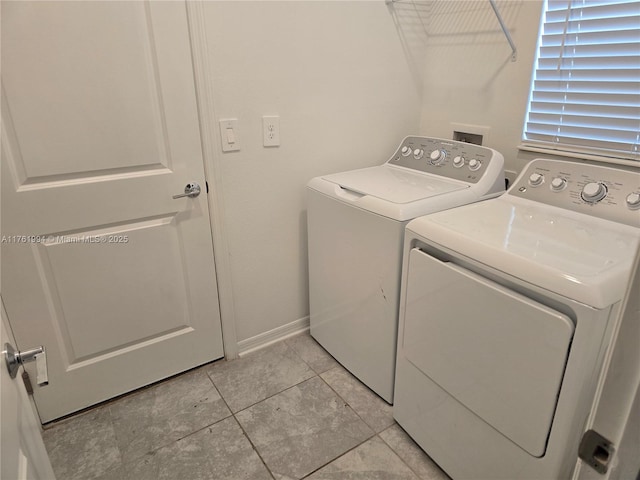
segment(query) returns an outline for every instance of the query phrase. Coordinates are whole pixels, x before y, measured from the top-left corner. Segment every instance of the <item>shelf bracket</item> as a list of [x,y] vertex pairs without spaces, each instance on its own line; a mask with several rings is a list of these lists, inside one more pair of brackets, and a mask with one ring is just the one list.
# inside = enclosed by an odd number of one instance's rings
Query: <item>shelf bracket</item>
[[512,38],[507,27],[504,22],[500,13],[495,3],[495,0],[489,0],[490,5],[493,9],[502,30],[512,50],[511,61],[514,62],[517,60],[517,50]]

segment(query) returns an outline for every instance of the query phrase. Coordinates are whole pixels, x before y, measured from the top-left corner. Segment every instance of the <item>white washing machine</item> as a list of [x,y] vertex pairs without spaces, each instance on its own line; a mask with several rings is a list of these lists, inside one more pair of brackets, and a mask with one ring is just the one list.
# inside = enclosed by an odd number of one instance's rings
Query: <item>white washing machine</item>
[[411,136],[404,139],[392,157],[384,165],[313,178],[308,185],[308,228],[311,335],[346,368],[390,404],[393,400],[399,296],[404,229],[408,221],[418,216],[494,197],[504,192],[503,156],[492,149],[467,143],[424,137]]
[[628,285],[632,263],[640,238],[640,172],[584,164],[538,159],[529,163],[507,193],[498,198],[419,218],[408,224],[405,242],[394,411],[395,418],[414,440],[454,479],[545,479],[569,479],[578,456],[578,450],[604,359],[619,318],[620,304]]

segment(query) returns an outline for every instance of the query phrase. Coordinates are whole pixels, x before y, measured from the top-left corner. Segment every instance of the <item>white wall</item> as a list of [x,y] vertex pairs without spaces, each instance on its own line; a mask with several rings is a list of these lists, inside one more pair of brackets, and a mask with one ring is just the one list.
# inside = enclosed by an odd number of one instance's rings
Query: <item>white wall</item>
[[526,160],[518,151],[527,104],[542,9],[542,0],[498,0],[496,3],[517,47],[517,61],[511,62],[511,50],[488,1],[433,1],[428,9],[421,12],[427,39],[424,79],[424,94],[420,130],[422,134],[452,138],[451,122],[491,127],[487,145],[501,152],[505,158],[505,168],[520,171]]
[[[409,17],[402,32],[397,29],[398,16],[380,0],[375,2],[221,1],[205,3],[205,19],[215,114],[219,118],[237,118],[242,149],[238,152],[218,153],[213,160],[217,165],[216,186],[223,189],[224,211],[223,228],[228,242],[237,337],[242,341],[305,317],[308,313],[307,255],[305,186],[308,180],[317,175],[379,164],[386,160],[403,137],[417,132],[421,106],[422,83],[423,35]],[[261,127],[263,115],[280,115],[281,147],[263,148]]]

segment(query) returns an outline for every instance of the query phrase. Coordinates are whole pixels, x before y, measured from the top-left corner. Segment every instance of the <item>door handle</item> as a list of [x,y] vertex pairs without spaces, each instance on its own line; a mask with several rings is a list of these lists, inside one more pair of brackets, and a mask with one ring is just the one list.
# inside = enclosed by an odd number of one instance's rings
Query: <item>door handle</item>
[[186,197],[194,198],[198,196],[201,192],[201,188],[199,184],[195,182],[187,184],[184,189],[184,193],[182,194],[175,195],[171,198],[176,199]]
[[4,349],[4,355],[7,368],[12,379],[15,378],[20,365],[32,361],[36,361],[37,379],[37,383],[40,387],[48,384],[48,377],[46,357],[46,352],[44,347],[42,346],[29,350],[21,352],[15,350],[11,344],[5,342]]

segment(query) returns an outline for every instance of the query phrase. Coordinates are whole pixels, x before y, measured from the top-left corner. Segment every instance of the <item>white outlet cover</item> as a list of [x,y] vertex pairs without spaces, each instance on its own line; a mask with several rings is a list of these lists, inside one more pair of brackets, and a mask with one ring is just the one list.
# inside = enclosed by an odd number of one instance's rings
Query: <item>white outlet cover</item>
[[280,133],[279,116],[263,116],[263,146],[268,147],[280,146]]

